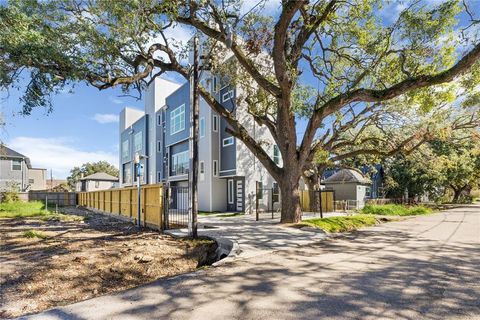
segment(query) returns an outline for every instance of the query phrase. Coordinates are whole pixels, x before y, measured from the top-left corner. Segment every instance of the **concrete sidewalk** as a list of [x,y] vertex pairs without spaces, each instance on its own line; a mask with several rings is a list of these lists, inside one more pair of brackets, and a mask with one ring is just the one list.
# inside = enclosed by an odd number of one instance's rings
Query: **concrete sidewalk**
[[[215,238],[219,240],[226,239],[238,245],[237,251],[232,254],[237,259],[248,258],[278,250],[283,250],[303,247],[311,243],[317,242],[324,239],[328,236],[320,229],[306,228],[301,229],[278,225],[279,219],[279,213],[274,213],[274,219],[272,219],[271,213],[261,213],[259,221],[255,221],[255,215],[242,215],[227,217],[222,217],[223,214],[204,216],[199,216],[199,235],[208,236]],[[179,230],[169,230],[168,233],[178,236],[185,236],[189,233],[187,229],[181,229]],[[325,217],[343,215],[343,213],[329,213],[324,215]]]

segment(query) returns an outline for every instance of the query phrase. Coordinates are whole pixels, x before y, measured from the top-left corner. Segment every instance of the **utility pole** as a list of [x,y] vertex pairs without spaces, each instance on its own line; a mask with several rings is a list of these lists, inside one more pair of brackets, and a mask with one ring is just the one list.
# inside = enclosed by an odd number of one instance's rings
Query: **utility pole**
[[190,137],[189,142],[190,150],[189,191],[189,218],[189,233],[191,237],[196,238],[198,235],[197,231],[198,225],[197,219],[198,211],[198,151],[199,129],[198,130],[199,122],[199,92],[198,88],[199,82],[199,63],[198,38],[196,35],[193,40],[193,65],[190,79],[191,83],[190,125]]

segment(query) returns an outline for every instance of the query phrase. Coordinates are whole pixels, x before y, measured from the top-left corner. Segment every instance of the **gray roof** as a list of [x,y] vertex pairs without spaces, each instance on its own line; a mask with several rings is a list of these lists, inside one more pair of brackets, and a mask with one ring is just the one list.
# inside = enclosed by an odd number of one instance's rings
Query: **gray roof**
[[31,163],[29,158],[22,154],[18,153],[18,152],[3,145],[0,145],[0,157],[3,158],[19,158],[24,159],[26,163],[28,168],[31,168]]
[[342,169],[337,172],[328,178],[324,180],[324,183],[328,184],[330,183],[332,184],[345,183],[371,184],[371,180],[363,176],[361,172],[351,169]]
[[119,178],[113,176],[103,172],[98,172],[84,177],[79,180],[93,180],[110,181],[119,181]]

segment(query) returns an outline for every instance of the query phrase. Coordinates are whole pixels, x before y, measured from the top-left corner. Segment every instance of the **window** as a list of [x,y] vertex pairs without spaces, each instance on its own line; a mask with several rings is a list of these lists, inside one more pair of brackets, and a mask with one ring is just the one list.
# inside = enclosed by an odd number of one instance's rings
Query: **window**
[[228,145],[233,145],[234,143],[234,139],[233,137],[230,137],[223,139],[222,144],[223,147],[230,146]]
[[122,178],[122,182],[126,184],[132,183],[131,182],[131,178],[132,171],[131,173],[131,168],[130,164],[126,163],[128,164],[123,164],[122,172],[123,170]]
[[29,179],[29,184],[34,184],[34,179]]
[[129,140],[126,140],[122,142],[122,159],[124,162],[128,160],[129,152]]
[[213,79],[212,91],[215,93],[219,93],[218,92],[220,88],[219,87],[219,82],[218,77],[214,76]]
[[159,171],[157,171],[157,182],[160,182],[161,180],[161,172]]
[[233,204],[234,202],[234,181],[233,179],[229,179],[228,181],[227,192],[227,199],[229,204]]
[[157,117],[157,126],[161,126],[162,123],[161,118],[161,114],[158,114]]
[[370,187],[366,187],[366,189],[365,193],[366,191],[365,196],[368,198],[372,197],[371,196],[371,189]]
[[203,181],[205,177],[205,168],[204,161],[200,161],[199,164],[199,170],[200,176],[200,180]]
[[259,200],[263,199],[263,183],[258,181],[257,182],[257,199],[259,199]]
[[161,152],[162,150],[161,140],[158,140],[157,143],[157,152]]
[[199,126],[199,132],[200,138],[204,137],[205,135],[205,119],[203,116],[201,119],[200,117]]
[[170,134],[172,135],[181,131],[185,129],[185,104],[184,104],[173,110],[170,114]]
[[141,150],[142,148],[142,131],[138,132],[134,135],[134,152],[137,152]]
[[226,92],[222,95],[222,102],[225,102],[231,99],[232,97],[233,99],[234,94],[233,90],[230,90]]
[[280,163],[280,154],[279,149],[277,145],[274,145],[273,148],[273,160],[275,164],[279,165]]
[[279,202],[279,189],[278,184],[277,182],[273,182],[272,187],[272,193],[273,191],[272,198],[272,203]]
[[99,188],[100,184],[100,182],[99,181],[95,181],[95,188]]
[[12,162],[12,170],[15,171],[20,171],[22,167],[22,160],[20,159],[13,159]]
[[218,117],[217,115],[213,115],[213,122],[212,127],[214,132],[218,132]]
[[172,164],[171,169],[172,175],[187,174],[189,169],[189,151],[185,151],[172,155]]
[[213,176],[218,176],[218,162],[217,160],[213,160]]

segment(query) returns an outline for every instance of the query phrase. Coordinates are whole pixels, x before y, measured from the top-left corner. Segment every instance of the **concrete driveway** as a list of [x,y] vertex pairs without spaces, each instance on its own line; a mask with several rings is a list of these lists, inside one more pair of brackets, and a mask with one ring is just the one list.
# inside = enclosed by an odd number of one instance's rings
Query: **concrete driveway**
[[42,314],[32,316],[28,319],[413,319],[480,319],[480,204],[442,212],[432,215],[366,228],[355,233],[295,248],[268,252],[218,267],[159,281],[115,295],[105,296],[48,311]]

